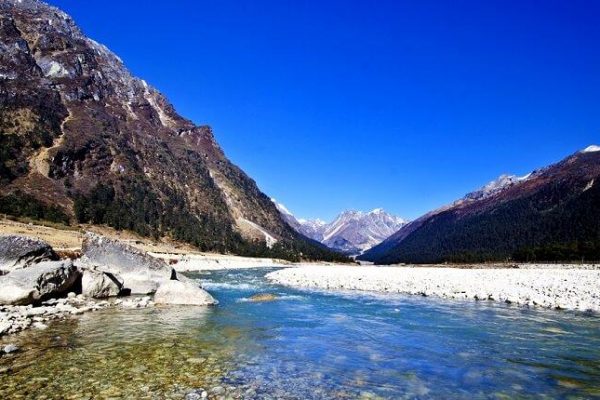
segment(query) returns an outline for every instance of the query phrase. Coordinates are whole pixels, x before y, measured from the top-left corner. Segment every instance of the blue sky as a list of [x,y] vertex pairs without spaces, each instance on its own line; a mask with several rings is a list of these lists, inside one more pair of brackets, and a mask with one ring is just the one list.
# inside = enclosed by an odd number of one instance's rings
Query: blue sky
[[186,0],[163,2],[101,0],[56,0],[51,2],[70,13],[88,36],[107,45],[121,57],[133,73],[163,91],[181,114],[200,124],[210,124],[227,155],[257,181],[263,191],[287,205],[297,216],[331,219],[341,210],[382,208],[411,219],[459,197],[504,173],[523,174],[552,162],[600,140],[600,2],[596,1],[313,1],[208,1]]

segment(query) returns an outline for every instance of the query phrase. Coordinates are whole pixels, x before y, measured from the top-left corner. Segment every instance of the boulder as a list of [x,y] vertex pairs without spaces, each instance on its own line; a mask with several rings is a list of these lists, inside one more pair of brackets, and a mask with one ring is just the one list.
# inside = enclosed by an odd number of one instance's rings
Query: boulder
[[0,277],[0,304],[25,305],[40,301],[53,296],[57,296],[68,292],[78,280],[80,273],[70,260],[62,261],[44,261],[29,267],[13,271],[7,275]]
[[92,298],[102,298],[118,296],[123,288],[124,282],[119,276],[109,272],[104,272],[96,270],[87,269],[82,272],[81,289],[84,296]]
[[25,236],[8,235],[0,236],[0,271],[7,273],[14,270],[26,267],[44,260],[57,260],[58,257],[51,247],[43,241]]
[[110,239],[93,233],[86,233],[82,247],[82,256],[80,263],[85,267],[95,267],[99,270],[118,275],[124,280],[124,289],[132,294],[151,294],[155,292],[161,282],[178,278],[175,270],[163,261],[149,255],[145,252],[117,240]]
[[156,304],[196,305],[214,305],[219,303],[211,295],[196,284],[189,282],[183,282],[175,280],[162,282],[155,293],[154,300]]

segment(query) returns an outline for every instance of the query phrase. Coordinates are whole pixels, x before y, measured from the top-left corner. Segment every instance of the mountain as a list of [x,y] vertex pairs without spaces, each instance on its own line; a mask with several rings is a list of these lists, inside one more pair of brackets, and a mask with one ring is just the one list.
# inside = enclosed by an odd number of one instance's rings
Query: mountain
[[600,146],[591,146],[559,162],[522,177],[504,175],[477,191],[471,193],[449,205],[429,213],[409,223],[382,243],[363,254],[360,259],[386,264],[403,262],[408,263],[419,263],[497,261],[511,259],[522,261],[600,260]]
[[296,219],[292,213],[283,205],[273,200],[282,215],[291,226],[304,235],[320,242],[331,248],[349,255],[357,255],[378,244],[398,230],[408,222],[403,219],[389,214],[382,209],[376,209],[370,212],[352,211],[346,211],[342,213],[330,224],[318,219],[314,220]]
[[164,96],[143,80],[132,76],[119,57],[102,45],[86,37],[67,14],[38,0],[2,0],[0,8],[0,213],[71,223],[75,222],[104,224],[154,237],[167,236],[197,245],[200,249],[251,255],[268,255],[296,259],[302,258],[341,259],[322,245],[299,234],[285,222],[271,201],[243,171],[228,160],[217,143],[210,127],[197,125],[179,115]]

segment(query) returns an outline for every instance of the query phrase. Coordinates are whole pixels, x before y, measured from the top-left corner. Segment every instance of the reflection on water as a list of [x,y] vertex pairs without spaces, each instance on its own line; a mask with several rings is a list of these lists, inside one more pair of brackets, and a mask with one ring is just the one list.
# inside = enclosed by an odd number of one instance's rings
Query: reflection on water
[[[217,308],[183,307],[125,310],[108,310],[52,325],[45,331],[33,331],[11,338],[26,350],[17,356],[0,358],[0,370],[11,367],[10,371],[0,372],[0,398],[181,398],[192,388],[222,386],[230,397],[253,398],[325,399],[384,398],[582,398],[600,397],[600,318],[590,315],[518,308],[487,302],[449,301],[418,297],[301,291],[271,285],[263,280],[264,270],[214,272],[195,276],[221,302]],[[271,293],[279,296],[276,301],[256,303],[247,300],[256,293]]]

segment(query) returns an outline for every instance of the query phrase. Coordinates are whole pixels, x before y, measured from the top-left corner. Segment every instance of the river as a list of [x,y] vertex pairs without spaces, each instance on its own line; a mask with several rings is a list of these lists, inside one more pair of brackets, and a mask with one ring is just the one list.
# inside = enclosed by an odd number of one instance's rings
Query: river
[[[51,324],[45,331],[31,330],[1,341],[18,343],[22,352],[0,358],[0,398],[77,399],[131,398],[142,399],[182,398],[193,389],[206,388],[210,397],[272,399],[435,399],[584,398],[600,397],[600,317],[590,314],[516,307],[492,302],[454,301],[420,297],[298,290],[270,284],[263,277],[270,269],[214,271],[191,275],[221,302],[217,307],[159,307],[129,310],[110,309]],[[248,299],[256,293],[274,293],[278,299],[268,302],[253,302]]]

